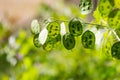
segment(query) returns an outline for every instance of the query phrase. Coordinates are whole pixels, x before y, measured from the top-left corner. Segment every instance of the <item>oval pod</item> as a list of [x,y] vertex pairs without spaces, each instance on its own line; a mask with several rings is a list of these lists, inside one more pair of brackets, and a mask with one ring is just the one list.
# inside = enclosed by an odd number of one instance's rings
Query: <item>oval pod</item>
[[40,32],[39,37],[39,42],[43,45],[47,39],[48,35],[48,30],[45,28]]
[[84,32],[82,36],[82,44],[84,48],[89,48],[90,49],[94,48],[95,44],[95,37],[94,33],[88,30]]
[[82,24],[81,23],[79,19],[76,18],[72,19],[69,23],[69,30],[70,34],[74,35],[75,36],[80,36],[82,34],[83,30]]
[[119,41],[115,43],[114,43],[111,49],[111,53],[112,57],[119,59],[120,59],[120,41]]
[[108,23],[111,28],[115,29],[120,27],[120,9],[115,9],[111,11],[108,17]]
[[109,14],[112,9],[113,9],[114,5],[114,0],[99,0],[98,9],[102,17],[108,17]]
[[81,13],[84,14],[88,14],[92,11],[93,7],[93,4],[92,0],[80,0],[79,6],[80,10]]
[[59,34],[56,38],[52,38],[54,39],[52,40],[54,44],[54,47],[56,47],[60,45],[61,41],[61,35]]
[[39,34],[35,34],[33,40],[33,42],[36,48],[37,46],[37,48],[41,47],[41,45],[39,41]]
[[49,36],[53,38],[55,38],[59,33],[60,35],[60,24],[59,23],[54,21],[55,22],[50,22],[47,27],[48,32],[48,36]]
[[36,19],[32,21],[31,26],[31,32],[34,34],[38,34],[40,31],[40,27],[38,21],[38,19],[37,21]]
[[66,49],[69,50],[73,49],[75,45],[75,40],[74,36],[68,33],[66,33],[63,37],[63,44]]
[[46,51],[51,51],[53,48],[53,44],[54,44],[52,40],[53,39],[48,37],[46,41],[43,46],[43,49]]
[[102,52],[105,56],[110,57],[111,57],[111,47],[113,43],[113,35],[108,29],[104,34],[102,42]]

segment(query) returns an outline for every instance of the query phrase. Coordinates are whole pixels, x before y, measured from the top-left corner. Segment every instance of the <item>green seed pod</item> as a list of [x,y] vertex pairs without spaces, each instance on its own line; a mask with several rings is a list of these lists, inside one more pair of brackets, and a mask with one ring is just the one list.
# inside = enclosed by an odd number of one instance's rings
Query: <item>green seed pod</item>
[[85,48],[89,48],[90,49],[94,48],[95,44],[95,37],[94,33],[88,30],[84,32],[82,36],[82,44],[84,47]]
[[84,14],[88,14],[92,11],[93,7],[93,4],[92,0],[80,0],[79,6],[80,10],[81,13]]
[[82,24],[81,23],[79,19],[76,18],[72,19],[69,23],[69,30],[70,34],[74,35],[75,36],[80,36],[82,34],[83,30]]
[[68,33],[66,33],[63,37],[63,44],[66,49],[70,50],[74,48],[75,44],[75,40],[74,36]]
[[61,41],[61,35],[59,33],[56,38],[53,38],[53,41],[56,45],[56,43]]
[[115,43],[114,43],[111,49],[111,53],[112,57],[119,59],[120,59],[120,41]]
[[48,32],[48,36],[53,37],[51,38],[55,38],[59,33],[60,35],[60,24],[57,22],[52,22],[48,24],[47,28]]
[[102,43],[102,52],[105,56],[110,57],[111,57],[111,50],[110,50],[113,43],[113,36],[110,32],[109,30],[105,32],[104,35]]
[[59,33],[56,38],[53,38],[54,47],[57,47],[61,42],[61,35]]
[[37,46],[38,48],[42,46],[41,45],[38,39],[39,38],[39,34],[35,34],[33,40],[33,42],[36,48]]
[[31,24],[31,32],[34,34],[38,34],[40,32],[40,28],[39,24],[37,20],[33,20]]
[[46,51],[51,51],[53,48],[54,42],[53,44],[53,39],[52,38],[48,36],[48,37],[46,41],[43,46],[43,49]]
[[99,0],[98,9],[101,14],[102,17],[108,17],[109,14],[112,9],[113,9],[114,5],[114,0]]
[[108,23],[110,27],[115,29],[120,27],[120,9],[115,9],[111,11],[108,17]]

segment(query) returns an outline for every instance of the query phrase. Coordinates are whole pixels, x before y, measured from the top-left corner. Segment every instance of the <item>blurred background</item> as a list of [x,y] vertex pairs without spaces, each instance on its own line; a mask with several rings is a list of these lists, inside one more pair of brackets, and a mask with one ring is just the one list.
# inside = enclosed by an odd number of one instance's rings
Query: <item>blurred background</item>
[[30,31],[31,20],[35,19],[39,20],[39,23],[43,23],[44,20],[49,18],[50,17],[54,17],[61,20],[70,20],[70,19],[75,17],[79,17],[88,22],[90,22],[94,20],[93,16],[93,12],[96,8],[98,0],[93,0],[94,4],[94,8],[92,12],[88,15],[82,15],[79,10],[79,0],[0,0],[0,80],[120,80],[120,64],[119,60],[115,60],[105,55],[103,51],[102,53],[100,48],[96,50],[89,50],[82,47],[81,44],[80,38],[79,36],[76,40],[76,45],[74,49],[70,50],[66,50],[62,44],[58,47],[57,47],[50,52],[46,52],[42,47],[40,48],[36,48],[33,43],[33,36]]

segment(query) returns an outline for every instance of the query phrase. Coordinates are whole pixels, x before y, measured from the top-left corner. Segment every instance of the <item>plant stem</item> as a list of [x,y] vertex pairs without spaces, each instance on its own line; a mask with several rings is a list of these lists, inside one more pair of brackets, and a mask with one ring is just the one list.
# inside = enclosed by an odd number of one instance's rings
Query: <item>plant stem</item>
[[87,23],[82,23],[85,24],[94,25],[99,26],[106,27],[108,26],[104,26],[99,24]]
[[118,41],[120,41],[120,39],[114,30],[112,30],[113,34],[114,34]]

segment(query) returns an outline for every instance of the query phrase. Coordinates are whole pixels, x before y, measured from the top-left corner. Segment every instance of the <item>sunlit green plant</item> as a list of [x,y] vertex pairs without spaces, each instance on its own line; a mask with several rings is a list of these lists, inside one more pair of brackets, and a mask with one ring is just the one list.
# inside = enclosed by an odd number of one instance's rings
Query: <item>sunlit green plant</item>
[[[118,49],[120,45],[114,46],[120,41],[119,36],[120,36],[119,32],[120,24],[119,17],[120,19],[120,9],[117,7],[115,7],[115,3],[114,0],[100,0],[97,7],[95,12],[94,15],[96,19],[96,14],[101,17],[101,20],[98,21],[101,21],[97,23],[91,22],[89,23],[82,20],[81,18],[77,17],[74,18],[70,20],[61,20],[54,18],[48,18],[52,20],[47,22],[46,26],[47,34],[44,39],[43,42],[44,42],[42,45],[41,43],[42,40],[41,39],[43,37],[37,37],[39,38],[38,40],[34,40],[33,39],[34,43],[36,47],[40,47],[38,46],[36,46],[38,44],[35,44],[36,43],[40,44],[44,47],[42,48],[47,51],[51,51],[54,47],[58,47],[56,46],[54,46],[57,42],[62,43],[63,46],[68,50],[69,50],[73,49],[76,45],[76,37],[81,37],[82,44],[84,48],[91,49],[97,49],[94,47],[98,46],[96,44],[96,34],[94,30],[92,31],[91,29],[94,25],[98,30],[102,28],[108,33],[102,33],[100,34],[104,34],[103,39],[101,47],[103,47],[102,50],[104,52],[108,54],[110,54],[114,57],[119,59],[120,51],[120,50],[115,50],[115,48]],[[80,0],[79,6],[80,12],[81,14],[86,15],[92,12],[94,6],[93,1],[94,0]],[[39,23],[37,23],[38,21],[33,20],[31,25],[31,29],[32,33],[38,33],[39,29],[38,27]],[[65,34],[63,35],[59,32],[62,32],[61,24],[65,22],[69,23],[67,24],[69,25],[64,28],[67,28],[63,31],[65,31]],[[85,25],[89,26],[89,25],[93,26],[91,27],[86,28]],[[116,37],[110,37],[109,36],[114,35]],[[113,54],[114,53],[118,56],[113,56]],[[43,30],[42,29],[40,33],[43,32],[44,28]],[[117,38],[117,40],[114,40],[114,38]],[[104,37],[107,39],[105,41]],[[58,46],[62,44],[57,44]],[[39,36],[41,35],[36,34]],[[97,14],[100,13],[99,15]],[[32,24],[35,23],[34,25]],[[106,37],[107,37],[108,36],[108,38],[107,38]],[[99,38],[98,36],[97,38]],[[97,11],[99,12],[96,12]],[[103,24],[100,24],[101,23]]]

